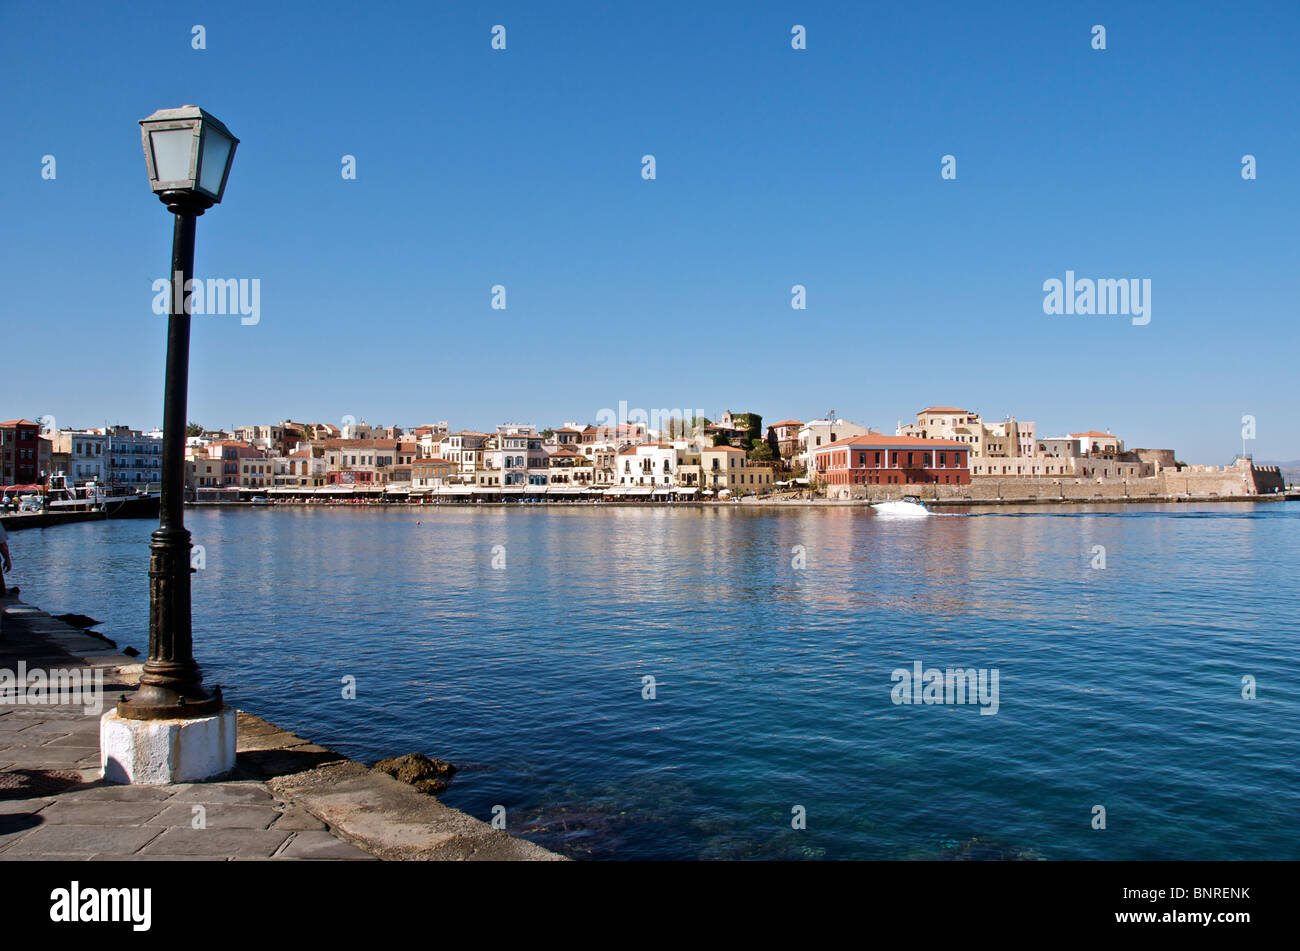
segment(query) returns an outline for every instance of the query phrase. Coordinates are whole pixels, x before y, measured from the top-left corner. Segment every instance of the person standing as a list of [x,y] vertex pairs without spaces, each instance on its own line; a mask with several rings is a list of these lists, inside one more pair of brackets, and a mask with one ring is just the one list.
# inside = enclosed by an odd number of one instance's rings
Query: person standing
[[8,592],[5,581],[4,575],[11,570],[11,559],[7,541],[7,534],[2,524],[0,524],[0,597],[6,596]]

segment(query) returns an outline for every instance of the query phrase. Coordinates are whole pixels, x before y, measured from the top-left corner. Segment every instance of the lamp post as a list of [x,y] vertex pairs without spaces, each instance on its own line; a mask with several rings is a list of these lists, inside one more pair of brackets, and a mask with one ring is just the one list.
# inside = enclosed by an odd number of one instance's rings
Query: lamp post
[[149,652],[135,696],[119,701],[117,715],[128,720],[189,719],[217,715],[223,708],[220,687],[207,691],[192,653],[191,602],[191,536],[183,525],[184,458],[191,317],[185,295],[193,270],[196,218],[221,200],[238,140],[215,118],[195,106],[157,111],[139,123],[151,188],[174,216],[170,300],[166,364],[159,528],[152,534],[150,561],[150,613]]

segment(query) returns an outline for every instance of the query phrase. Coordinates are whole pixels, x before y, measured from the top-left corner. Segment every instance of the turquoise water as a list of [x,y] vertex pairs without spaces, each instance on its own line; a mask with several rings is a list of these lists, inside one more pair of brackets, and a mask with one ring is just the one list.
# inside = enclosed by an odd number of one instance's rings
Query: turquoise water
[[[207,563],[193,578],[196,656],[233,703],[360,760],[420,751],[463,767],[442,799],[486,820],[503,804],[509,829],[580,858],[904,858],[1012,854],[1049,859],[1300,859],[1300,650],[1297,635],[1300,504],[1239,504],[1011,509],[893,521],[852,509],[638,508],[188,511],[187,519]],[[88,613],[118,642],[147,649],[147,521],[122,521],[16,532],[10,538],[23,599],[49,610]],[[998,669],[997,715],[971,705],[895,705],[892,670],[924,666]],[[1242,699],[1244,675],[1257,678],[1257,698]],[[1094,805],[1106,807],[1106,829],[1092,829]],[[791,828],[794,807],[804,807],[807,828]],[[356,677],[356,699],[341,697],[346,676]],[[805,568],[792,568],[792,548],[802,545]],[[646,676],[655,677],[655,699],[642,698]],[[1106,568],[1089,567],[1104,545]]]

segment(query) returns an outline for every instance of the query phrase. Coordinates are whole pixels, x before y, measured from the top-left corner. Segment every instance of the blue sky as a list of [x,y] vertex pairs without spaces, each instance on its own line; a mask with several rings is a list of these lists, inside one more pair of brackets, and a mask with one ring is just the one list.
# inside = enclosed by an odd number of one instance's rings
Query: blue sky
[[[0,0],[0,218],[1,327],[5,341],[0,417],[52,414],[62,426],[160,423],[165,319],[152,313],[151,281],[166,274],[172,229],[165,209],[149,194],[136,121],[156,109],[194,102],[221,118],[241,140],[225,201],[199,219],[196,276],[261,279],[261,322],[195,317],[189,416],[211,427],[296,418],[486,427],[508,419],[547,425],[594,418],[607,406],[755,409],[769,421],[837,414],[885,429],[935,403],[1038,421],[1040,435],[1109,428],[1133,446],[1173,446],[1187,460],[1224,463],[1239,449],[1242,414],[1257,417],[1256,458],[1300,458],[1300,414],[1294,412],[1297,298],[1299,7],[1289,2],[1240,10],[1189,3],[880,4],[830,3],[24,4]],[[1134,327],[1126,317],[1044,316],[1042,283],[1070,269],[1082,277],[1151,279],[1151,323]],[[807,286],[807,310],[791,310],[791,285]],[[807,27],[807,50],[790,49],[791,25]],[[942,155],[957,157],[957,180],[940,179]],[[1091,25],[1107,27],[1107,50],[1091,49]],[[506,26],[507,50],[490,49],[492,25]],[[656,156],[657,180],[641,179],[641,155]],[[357,156],[357,180],[341,178],[342,155]],[[490,308],[492,285],[506,286],[507,310]],[[1257,158],[1258,180],[1241,179],[1241,157]],[[191,49],[192,25],[206,27],[206,50]],[[40,177],[45,154],[56,156],[56,179]]]

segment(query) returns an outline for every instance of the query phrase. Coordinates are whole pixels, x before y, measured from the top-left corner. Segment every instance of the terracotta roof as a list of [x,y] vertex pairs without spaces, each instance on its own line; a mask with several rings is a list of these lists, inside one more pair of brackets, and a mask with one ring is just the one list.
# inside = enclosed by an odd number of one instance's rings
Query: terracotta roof
[[5,427],[22,425],[33,426],[39,426],[39,423],[30,420],[22,419],[12,419],[0,423],[0,425]]
[[930,407],[921,411],[918,415],[934,413],[945,413],[970,414],[968,410],[954,407]]
[[579,453],[566,448],[561,448],[550,453],[550,458],[563,457],[574,457],[579,456]]
[[1104,438],[1116,438],[1110,433],[1105,433],[1092,430],[1086,432],[1074,433],[1070,433],[1069,437],[1073,438],[1077,437]]
[[717,446],[709,447],[704,447],[700,452],[715,452],[719,451],[728,452],[735,452],[744,453],[745,450],[736,447],[721,445]]
[[804,424],[800,421],[791,419],[789,420],[785,420],[769,424],[770,427],[801,426]]

